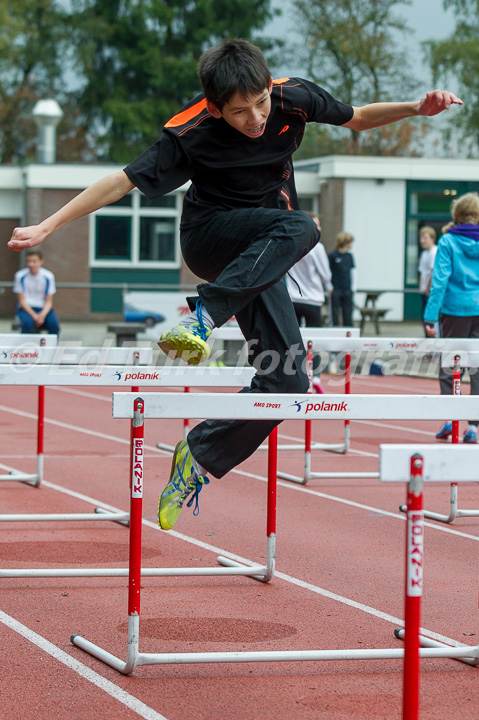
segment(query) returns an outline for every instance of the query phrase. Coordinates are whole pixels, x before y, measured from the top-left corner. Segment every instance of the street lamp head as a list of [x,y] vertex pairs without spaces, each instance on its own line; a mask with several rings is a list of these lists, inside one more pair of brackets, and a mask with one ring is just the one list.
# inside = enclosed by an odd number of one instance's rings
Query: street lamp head
[[57,101],[53,99],[44,99],[37,102],[34,107],[32,113],[36,123],[39,127],[46,126],[51,126],[56,127],[62,118],[63,116],[63,112]]

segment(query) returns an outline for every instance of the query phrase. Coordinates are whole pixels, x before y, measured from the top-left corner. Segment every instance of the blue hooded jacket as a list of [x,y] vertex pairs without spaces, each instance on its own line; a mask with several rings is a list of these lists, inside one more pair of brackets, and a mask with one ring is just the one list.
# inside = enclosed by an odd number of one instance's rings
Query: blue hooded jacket
[[440,313],[455,316],[479,316],[479,225],[464,224],[453,227],[439,239],[437,252],[435,260],[430,294],[424,313],[424,321],[434,323],[438,321]]

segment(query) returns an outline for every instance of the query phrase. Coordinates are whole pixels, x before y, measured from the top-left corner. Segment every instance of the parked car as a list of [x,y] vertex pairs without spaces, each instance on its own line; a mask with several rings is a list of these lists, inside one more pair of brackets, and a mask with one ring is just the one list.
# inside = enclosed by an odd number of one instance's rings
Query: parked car
[[150,310],[144,310],[136,308],[129,304],[125,304],[123,310],[123,319],[127,322],[141,322],[145,323],[147,327],[152,327],[165,320],[165,316]]

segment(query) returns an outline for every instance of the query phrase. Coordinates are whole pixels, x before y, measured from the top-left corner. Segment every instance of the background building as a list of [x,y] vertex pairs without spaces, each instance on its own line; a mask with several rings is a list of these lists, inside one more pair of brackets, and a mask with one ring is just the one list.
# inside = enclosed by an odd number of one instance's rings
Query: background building
[[[353,250],[358,274],[358,287],[362,290],[383,290],[380,305],[389,308],[388,321],[420,318],[420,299],[417,293],[418,231],[425,224],[432,225],[439,231],[450,218],[450,204],[454,198],[470,190],[479,190],[479,160],[416,159],[360,156],[328,156],[295,163],[295,174],[302,209],[320,213],[324,243],[328,251],[334,249],[336,233],[343,230],[355,235]],[[197,280],[183,264],[179,247],[179,221],[184,187],[165,197],[151,201],[136,190],[121,200],[61,229],[44,242],[45,266],[54,271],[59,288],[54,306],[62,319],[106,320],[120,317],[122,310],[122,289],[158,288],[172,289],[195,284]],[[109,165],[37,164],[23,166],[0,166],[0,231],[3,241],[0,245],[0,317],[14,317],[15,301],[10,285],[16,270],[24,264],[22,256],[8,250],[6,245],[14,226],[36,224],[54,212],[88,185],[121,168]],[[363,304],[359,292],[356,303]]]

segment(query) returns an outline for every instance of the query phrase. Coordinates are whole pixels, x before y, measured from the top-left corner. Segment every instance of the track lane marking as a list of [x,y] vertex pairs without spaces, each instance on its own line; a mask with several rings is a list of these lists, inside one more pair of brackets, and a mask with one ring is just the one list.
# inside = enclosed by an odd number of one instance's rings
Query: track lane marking
[[117,701],[129,708],[144,720],[166,720],[168,719],[137,698],[116,685],[53,644],[37,633],[7,614],[0,610],[0,622],[55,659],[86,680],[94,685]]

